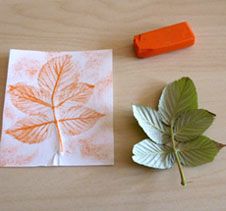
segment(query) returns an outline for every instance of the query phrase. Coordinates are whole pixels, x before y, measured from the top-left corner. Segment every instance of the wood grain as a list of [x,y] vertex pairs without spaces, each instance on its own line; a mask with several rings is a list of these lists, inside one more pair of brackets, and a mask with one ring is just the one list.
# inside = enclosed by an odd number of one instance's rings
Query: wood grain
[[[226,143],[226,58],[226,0],[162,0],[118,1],[52,0],[0,0],[0,93],[2,110],[7,69],[9,48],[59,51],[64,50],[113,49],[114,55],[114,121],[115,143],[115,165],[110,167],[42,168],[0,168],[0,211],[46,210],[50,211],[73,210],[187,210],[207,211],[226,210],[226,149],[222,150],[214,162],[200,167],[184,169],[189,182],[188,188],[181,188],[177,167],[167,171],[156,171],[136,165],[131,160],[131,150],[133,145],[146,135],[138,128],[131,112],[131,103],[147,104],[155,106],[161,90],[165,84],[183,76],[190,76],[197,85],[199,96],[200,107],[204,107],[218,115],[212,127],[208,130],[207,135],[221,142]],[[163,55],[141,60],[135,58],[132,46],[132,39],[135,34],[182,21],[189,21],[197,37],[197,42],[195,46],[190,48]]]

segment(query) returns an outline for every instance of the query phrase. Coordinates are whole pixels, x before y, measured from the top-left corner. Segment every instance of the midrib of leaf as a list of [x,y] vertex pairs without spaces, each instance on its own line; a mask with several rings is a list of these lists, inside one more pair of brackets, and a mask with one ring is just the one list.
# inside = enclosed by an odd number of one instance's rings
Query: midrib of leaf
[[48,125],[49,124],[54,123],[54,121],[48,121],[50,122],[46,122],[39,124],[34,125],[32,126],[28,126],[22,127],[18,130],[22,130],[26,129],[39,127],[44,125]]
[[[83,120],[92,119],[92,117],[76,117],[74,118],[66,118],[58,120],[60,122],[70,121],[77,120],[81,120],[82,119]],[[103,114],[103,116],[104,116],[104,115]]]
[[50,124],[54,123],[54,121],[47,121],[49,122],[45,122],[38,124],[33,124],[31,127],[30,125],[28,126],[21,127],[17,129],[15,129],[15,131],[26,130],[27,129],[39,127]]
[[58,74],[57,73],[56,69],[54,68],[57,75],[57,79],[54,86],[51,98],[52,110],[53,110],[54,122],[55,125],[58,133],[59,144],[60,148],[60,152],[63,152],[64,150],[62,139],[62,135],[60,130],[59,127],[59,121],[56,117],[55,105],[54,101],[54,97],[59,84],[60,78],[64,68],[65,62],[64,60],[64,62],[60,68],[60,70]]
[[[29,94],[27,94],[27,96],[23,94],[23,96],[22,97],[27,100],[30,101],[38,103],[47,107],[51,107],[51,105],[43,100],[40,99]],[[12,91],[16,89],[16,86],[11,85],[9,86],[10,90],[11,91]],[[33,91],[32,93],[34,94]]]
[[24,96],[25,99],[28,100],[35,102],[36,102],[43,105],[47,107],[51,107],[52,106],[48,103],[42,100],[29,95],[29,97],[26,97]]
[[170,129],[170,133],[172,144],[174,155],[175,153],[176,160],[180,174],[181,178],[181,184],[184,186],[186,186],[186,180],[182,167],[177,151],[175,141],[173,128],[173,124],[171,123]]

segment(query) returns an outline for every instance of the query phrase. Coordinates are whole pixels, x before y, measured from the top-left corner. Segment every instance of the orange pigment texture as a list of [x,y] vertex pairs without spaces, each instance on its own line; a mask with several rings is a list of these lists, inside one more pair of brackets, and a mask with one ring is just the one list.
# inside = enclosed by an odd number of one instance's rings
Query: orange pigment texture
[[147,32],[137,35],[134,36],[134,42],[135,52],[137,56],[137,57],[142,58],[148,57],[180,49],[188,47],[194,44],[195,40],[195,37],[188,23],[186,22],[182,22],[177,24],[168,26],[155,30]]

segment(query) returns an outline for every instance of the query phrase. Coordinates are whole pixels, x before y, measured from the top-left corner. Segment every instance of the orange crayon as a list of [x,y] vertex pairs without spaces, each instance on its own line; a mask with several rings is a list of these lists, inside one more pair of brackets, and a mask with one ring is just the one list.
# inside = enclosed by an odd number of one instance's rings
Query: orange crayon
[[137,35],[134,36],[134,42],[135,52],[137,56],[137,57],[142,58],[148,57],[180,49],[188,47],[194,44],[195,40],[195,37],[190,27],[187,22],[183,22],[173,25],[167,26],[162,28],[147,32]]

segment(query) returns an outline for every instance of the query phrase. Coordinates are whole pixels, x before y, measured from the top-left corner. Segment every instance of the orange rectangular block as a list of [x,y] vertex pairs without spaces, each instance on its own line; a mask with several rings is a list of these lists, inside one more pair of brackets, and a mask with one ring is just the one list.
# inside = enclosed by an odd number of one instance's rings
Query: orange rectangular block
[[184,22],[173,25],[167,26],[162,28],[147,32],[134,36],[134,42],[135,52],[137,56],[137,57],[142,58],[148,57],[168,52],[188,47],[194,44],[195,40],[195,37],[190,27],[187,22]]

